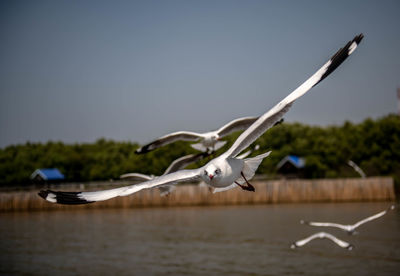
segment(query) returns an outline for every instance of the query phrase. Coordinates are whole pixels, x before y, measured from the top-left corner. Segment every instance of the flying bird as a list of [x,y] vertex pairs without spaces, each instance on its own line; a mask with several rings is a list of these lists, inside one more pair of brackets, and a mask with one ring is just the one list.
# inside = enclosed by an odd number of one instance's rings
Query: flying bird
[[244,117],[232,121],[226,124],[217,130],[203,133],[192,132],[188,131],[180,131],[165,135],[146,145],[136,150],[135,153],[140,154],[146,153],[168,144],[181,140],[186,141],[201,141],[198,143],[190,145],[195,149],[201,151],[216,151],[225,145],[226,141],[220,141],[221,138],[230,134],[236,131],[243,130],[247,128],[252,124],[259,118],[256,117]]
[[339,246],[348,250],[352,250],[354,247],[353,245],[345,241],[341,240],[330,234],[325,232],[319,232],[301,240],[295,242],[291,244],[290,248],[293,249],[304,246],[306,244],[311,241],[315,239],[328,239],[332,241],[338,245]]
[[359,173],[362,178],[366,178],[366,174],[364,172],[356,163],[351,160],[348,160],[348,165],[352,167],[357,173]]
[[[199,186],[203,187],[207,186],[213,193],[226,191],[235,188],[239,186],[235,183],[232,184],[226,187],[220,188],[213,188],[209,186],[205,182],[201,181],[199,184]],[[241,154],[236,157],[238,159],[243,159],[250,155],[253,152],[259,149],[261,147],[257,144],[251,149]]]
[[180,182],[198,180],[202,180],[212,187],[217,188],[226,187],[235,183],[244,190],[255,191],[254,187],[248,182],[254,175],[262,160],[270,154],[269,152],[251,158],[239,159],[237,157],[241,152],[249,146],[266,131],[282,118],[296,100],[325,78],[332,72],[355,50],[362,39],[364,35],[360,34],[350,41],[336,53],[315,73],[300,86],[272,108],[261,116],[237,138],[233,144],[226,152],[215,158],[210,160],[207,164],[199,168],[190,170],[182,170],[161,176],[151,180],[138,184],[107,190],[91,192],[57,192],[49,190],[42,191],[38,194],[46,200],[54,203],[69,204],[82,204],[105,200],[119,196],[126,196],[137,192],[141,190],[173,184]]
[[[203,152],[198,154],[192,154],[181,157],[173,161],[169,166],[164,172],[163,175],[178,171],[186,167],[190,164],[198,161],[210,155],[208,152]],[[131,179],[135,180],[144,181],[150,180],[155,178],[157,176],[151,175],[147,175],[139,173],[128,173],[120,176],[121,179]],[[171,193],[175,186],[171,184],[172,185],[168,185],[162,186],[158,188],[161,192],[161,196],[165,196]]]
[[349,235],[353,235],[358,233],[354,230],[365,223],[376,219],[383,216],[384,215],[389,211],[394,209],[395,207],[396,206],[392,205],[390,207],[383,211],[371,216],[364,219],[352,225],[345,225],[336,223],[326,222],[310,222],[302,220],[299,222],[302,224],[311,225],[309,226],[328,227],[335,227],[347,232]]

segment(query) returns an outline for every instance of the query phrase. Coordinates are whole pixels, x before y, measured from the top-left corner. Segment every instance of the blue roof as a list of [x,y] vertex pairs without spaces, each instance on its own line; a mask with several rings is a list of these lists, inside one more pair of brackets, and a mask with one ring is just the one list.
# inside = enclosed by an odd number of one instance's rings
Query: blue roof
[[35,178],[38,174],[39,175],[45,180],[61,180],[65,179],[64,175],[56,168],[41,168],[43,169],[38,169],[33,172],[31,176],[31,179]]
[[279,162],[277,166],[278,168],[278,169],[283,166],[286,162],[288,162],[292,163],[295,167],[299,168],[303,168],[305,166],[305,162],[304,158],[299,157],[294,155],[288,155]]

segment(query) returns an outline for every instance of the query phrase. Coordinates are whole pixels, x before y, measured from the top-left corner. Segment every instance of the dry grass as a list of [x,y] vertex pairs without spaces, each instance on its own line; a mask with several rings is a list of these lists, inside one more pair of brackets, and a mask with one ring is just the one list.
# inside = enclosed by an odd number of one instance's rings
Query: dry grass
[[102,202],[84,205],[74,206],[61,205],[49,203],[38,196],[37,191],[21,192],[0,192],[0,211],[54,210],[59,209],[102,208],[128,208],[162,206],[224,205],[255,204],[275,203],[320,202],[365,201],[391,201],[395,199],[393,179],[389,177],[370,177],[372,178],[360,179],[356,178],[348,179],[292,180],[275,180],[269,181],[253,180],[253,184],[256,189],[255,193],[244,191],[239,188],[224,192],[212,194],[207,187],[200,187],[197,185],[180,185],[169,197],[161,197],[157,189],[145,190],[130,196],[116,198]]

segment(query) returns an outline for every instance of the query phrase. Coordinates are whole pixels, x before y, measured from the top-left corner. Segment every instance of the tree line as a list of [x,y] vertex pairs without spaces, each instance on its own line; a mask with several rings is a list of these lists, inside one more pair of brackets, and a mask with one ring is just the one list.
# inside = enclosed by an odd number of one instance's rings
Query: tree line
[[[306,159],[305,178],[316,178],[358,177],[358,174],[346,162],[351,159],[360,166],[368,176],[389,175],[393,176],[398,184],[400,179],[400,120],[399,116],[392,114],[375,120],[367,119],[358,124],[347,122],[340,126],[329,126],[325,127],[313,126],[297,123],[284,123],[269,130],[254,143],[260,144],[260,150],[253,152],[252,156],[271,150],[271,155],[263,161],[256,173],[277,177],[276,167],[280,160],[287,155],[296,155]],[[29,143],[21,145],[13,145],[0,149],[0,185],[28,184],[33,171],[38,168],[58,168],[65,176],[67,181],[91,181],[117,179],[121,174],[129,172],[138,172],[148,174],[161,175],[173,160],[187,154],[196,153],[190,146],[189,142],[177,142],[143,155],[137,155],[133,152],[140,146],[133,142],[120,142],[108,140],[102,138],[93,143],[67,144],[61,142]],[[236,133],[226,138],[228,142],[217,154],[224,152],[235,140],[240,133]],[[204,164],[210,159],[206,159],[188,167],[194,168]]]

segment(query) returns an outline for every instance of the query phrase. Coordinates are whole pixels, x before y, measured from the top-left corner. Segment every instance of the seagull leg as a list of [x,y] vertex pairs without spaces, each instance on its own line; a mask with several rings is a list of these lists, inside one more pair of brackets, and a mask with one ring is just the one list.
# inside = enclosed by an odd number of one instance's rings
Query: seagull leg
[[248,186],[242,185],[240,184],[235,181],[235,183],[239,186],[244,190],[251,191],[255,192],[255,190],[254,186],[249,183],[245,177],[242,171],[241,174],[247,185]]

